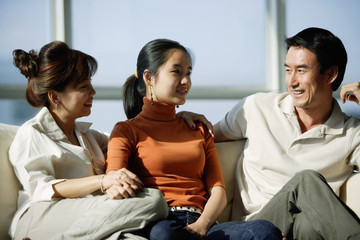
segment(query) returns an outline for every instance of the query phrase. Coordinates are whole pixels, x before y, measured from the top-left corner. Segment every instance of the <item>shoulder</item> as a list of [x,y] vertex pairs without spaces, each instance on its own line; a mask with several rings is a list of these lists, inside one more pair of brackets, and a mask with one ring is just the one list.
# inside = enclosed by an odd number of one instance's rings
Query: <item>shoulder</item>
[[269,93],[259,92],[261,93],[256,93],[240,100],[234,107],[232,110],[232,112],[242,115],[243,114],[250,114],[255,112],[270,111],[275,108],[278,108],[280,104],[288,95],[287,93],[283,93],[267,92]]
[[[204,135],[204,138],[212,137],[210,133],[208,127],[207,129],[206,125],[200,122],[196,122],[195,125],[196,123],[195,132],[196,130],[200,132],[203,137]],[[195,131],[193,130],[189,128],[190,130],[191,131]]]
[[133,120],[128,120],[126,121],[121,121],[116,123],[112,130],[110,138],[111,137],[115,137],[127,135],[132,132],[133,125],[129,123]]
[[349,129],[355,132],[359,135],[360,135],[360,119],[354,116],[349,116],[344,113],[344,118],[345,128],[348,129]]
[[14,140],[23,140],[23,141],[35,135],[39,135],[45,132],[41,124],[38,120],[37,117],[35,117],[22,124],[18,129]]
[[251,95],[248,97],[246,99],[247,102],[259,105],[266,105],[280,102],[281,101],[287,96],[290,94],[286,93],[268,92],[267,93],[263,92],[259,92],[261,93],[258,93]]

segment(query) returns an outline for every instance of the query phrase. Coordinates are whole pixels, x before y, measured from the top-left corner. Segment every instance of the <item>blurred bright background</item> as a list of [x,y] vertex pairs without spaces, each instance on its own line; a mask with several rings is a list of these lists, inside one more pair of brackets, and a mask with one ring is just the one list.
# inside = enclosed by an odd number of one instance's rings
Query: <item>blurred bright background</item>
[[[348,52],[348,64],[343,84],[360,80],[360,45],[358,41],[360,34],[360,0],[225,0],[186,0],[178,1],[156,0],[0,0],[0,122],[20,125],[39,111],[29,106],[24,97],[27,81],[12,64],[12,53],[13,49],[38,50],[44,45],[54,40],[64,40],[72,47],[96,57],[100,67],[93,79],[93,83],[98,93],[94,102],[91,116],[80,120],[94,122],[93,128],[109,132],[117,121],[126,120],[121,101],[121,87],[127,77],[135,72],[138,52],[147,42],[156,38],[167,38],[175,40],[192,50],[195,60],[192,77],[193,87],[187,103],[178,109],[201,113],[214,123],[220,120],[240,98],[258,91],[285,91],[283,76],[285,51],[283,41],[285,36],[289,37],[308,27],[319,27],[328,29],[342,40]],[[353,103],[340,104],[344,111],[349,114],[360,116],[360,107]]]

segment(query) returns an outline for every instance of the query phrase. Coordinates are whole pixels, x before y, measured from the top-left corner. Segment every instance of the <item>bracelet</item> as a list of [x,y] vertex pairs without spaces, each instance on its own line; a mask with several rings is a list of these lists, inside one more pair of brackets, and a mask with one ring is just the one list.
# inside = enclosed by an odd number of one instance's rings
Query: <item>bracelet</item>
[[102,193],[105,193],[106,191],[106,189],[104,189],[103,184],[103,180],[106,175],[107,174],[103,174],[100,181],[100,189]]

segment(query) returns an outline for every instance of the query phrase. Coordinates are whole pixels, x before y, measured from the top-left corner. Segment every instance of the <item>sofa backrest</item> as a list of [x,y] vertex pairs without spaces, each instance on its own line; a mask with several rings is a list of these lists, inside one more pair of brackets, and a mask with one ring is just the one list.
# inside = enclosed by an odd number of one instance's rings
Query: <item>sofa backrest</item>
[[8,150],[11,143],[16,133],[18,126],[11,125],[5,124],[0,123],[0,187],[0,193],[1,191],[0,200],[0,239],[10,239],[8,234],[8,230],[10,226],[11,220],[17,208],[18,191],[22,188],[14,173],[13,167],[12,166],[8,159]]
[[[239,158],[243,151],[244,146],[246,141],[244,140],[236,140],[238,141],[233,141],[217,143],[215,144],[223,174],[223,176],[226,188],[227,204],[223,212],[218,219],[219,222],[224,222],[232,220],[233,204],[234,200],[234,194],[238,192],[236,177],[236,171]],[[237,211],[237,209],[234,210]]]
[[[8,158],[8,150],[19,126],[4,124],[0,123],[0,190],[2,194],[0,196],[0,239],[11,239],[8,235],[8,230],[10,226],[11,220],[17,208],[18,191],[22,188],[14,173],[13,168]],[[227,205],[218,220],[219,222],[223,222],[231,220],[232,208],[234,197],[234,193],[236,190],[236,180],[235,173],[237,164],[239,157],[242,152],[245,141],[234,141],[230,142],[216,143],[216,147],[222,170],[226,187]]]

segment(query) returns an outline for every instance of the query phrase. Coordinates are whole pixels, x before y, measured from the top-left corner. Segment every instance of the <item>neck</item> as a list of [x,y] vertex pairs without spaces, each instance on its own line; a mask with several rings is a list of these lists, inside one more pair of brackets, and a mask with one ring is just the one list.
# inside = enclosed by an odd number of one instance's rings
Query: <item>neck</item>
[[330,104],[325,104],[318,108],[299,108],[295,107],[295,112],[297,116],[300,126],[302,133],[303,133],[319,125],[323,124],[327,121],[331,114],[332,110],[332,101],[328,101],[329,103]]
[[79,143],[76,136],[74,131],[75,129],[75,119],[72,120],[63,116],[60,112],[56,111],[51,111],[50,109],[50,112],[52,115],[56,123],[62,131],[66,136],[71,143],[75,145],[79,145]]

